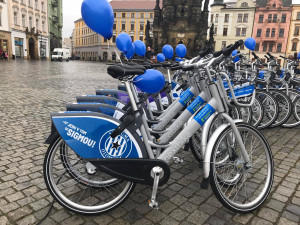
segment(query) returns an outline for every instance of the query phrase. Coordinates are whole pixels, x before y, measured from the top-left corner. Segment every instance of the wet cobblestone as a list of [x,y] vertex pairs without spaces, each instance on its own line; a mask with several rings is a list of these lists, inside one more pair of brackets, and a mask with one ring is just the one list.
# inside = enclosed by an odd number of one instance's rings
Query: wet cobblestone
[[[45,187],[42,168],[44,155],[48,146],[44,142],[50,131],[50,112],[63,111],[66,103],[74,102],[77,95],[88,94],[95,94],[95,90],[101,88],[116,88],[118,82],[106,74],[106,65],[97,63],[85,62],[70,62],[56,63],[36,61],[7,61],[0,63],[0,206],[0,225],[13,224],[36,224],[48,211],[52,198]],[[151,187],[138,185],[133,193],[125,203],[113,211],[99,216],[87,217],[69,212],[56,203],[49,216],[42,224],[144,224],[256,224],[282,224],[286,225],[300,224],[300,128],[288,129],[276,128],[263,131],[272,148],[276,167],[273,191],[261,209],[246,215],[239,215],[225,209],[214,196],[210,188],[206,190],[200,190],[200,183],[204,175],[190,152],[181,152],[180,156],[186,161],[181,165],[171,165],[172,174],[170,181],[159,190],[159,197],[161,205],[159,212],[148,207],[148,202],[151,192]]]

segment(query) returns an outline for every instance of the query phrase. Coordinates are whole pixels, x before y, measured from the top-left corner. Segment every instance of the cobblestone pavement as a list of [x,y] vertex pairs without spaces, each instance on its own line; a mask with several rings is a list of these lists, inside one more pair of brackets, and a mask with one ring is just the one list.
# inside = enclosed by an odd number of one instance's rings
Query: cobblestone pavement
[[[43,144],[50,130],[50,112],[60,111],[64,110],[64,104],[75,101],[75,96],[83,94],[94,94],[94,90],[98,88],[115,88],[117,82],[105,74],[106,66],[98,63],[81,62],[57,63],[34,61],[9,61],[0,63],[0,205],[0,225],[9,224],[36,224],[48,211],[52,198],[45,187],[42,172],[42,167],[44,155],[48,146]],[[133,193],[125,203],[111,212],[96,217],[86,217],[69,212],[56,203],[50,214],[43,224],[102,224],[211,224],[278,224],[291,225],[300,223],[300,129],[287,129],[277,128],[263,131],[272,147],[275,160],[275,182],[270,196],[261,209],[246,215],[234,214],[223,207],[216,199],[210,188],[206,190],[200,189],[200,183],[204,175],[190,152],[184,152],[179,155],[185,160],[180,166],[171,165],[172,176],[168,183],[159,189],[160,211],[152,210],[147,203],[152,189],[146,186],[138,185]]]

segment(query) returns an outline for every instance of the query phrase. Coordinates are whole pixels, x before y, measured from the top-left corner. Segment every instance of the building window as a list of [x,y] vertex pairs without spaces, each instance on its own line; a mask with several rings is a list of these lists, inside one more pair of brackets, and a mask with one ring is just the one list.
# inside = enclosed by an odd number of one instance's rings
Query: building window
[[271,37],[275,37],[276,29],[277,28],[272,28],[272,30]]
[[18,13],[16,12],[14,12],[14,24],[17,25],[18,25]]
[[273,43],[269,43],[269,52],[272,52],[273,50]]
[[297,36],[299,35],[300,26],[296,26],[295,29],[294,35]]
[[227,23],[229,22],[229,14],[225,14],[225,17],[224,22]]
[[44,13],[45,10],[44,9],[44,2],[41,2],[41,9]]
[[248,3],[247,2],[243,2],[241,5],[241,7],[248,7]]
[[244,14],[243,22],[248,22],[248,14]]
[[227,36],[228,28],[223,28],[223,36]]
[[259,15],[259,23],[263,23],[264,15]]
[[104,39],[104,43],[107,43],[107,39],[105,37]]
[[36,19],[36,30],[38,30],[39,26],[39,21],[40,20]]
[[279,37],[283,37],[284,35],[284,29],[282,27],[279,32]]
[[271,23],[272,21],[272,14],[269,14],[268,17],[268,23]]
[[255,51],[259,51],[260,44],[258,42],[257,44],[256,42]]
[[266,37],[269,37],[270,35],[270,28],[267,28],[266,33]]
[[144,18],[144,13],[141,13],[140,16],[142,18]]
[[134,42],[134,36],[131,36],[132,42]]
[[218,16],[220,15],[216,14],[215,21],[216,24],[218,21]]
[[135,17],[135,13],[131,13],[131,18],[134,18]]
[[281,52],[282,46],[281,42],[280,44],[277,44],[277,52]]
[[214,35],[217,35],[217,27],[215,27],[214,30]]
[[300,12],[297,12],[297,20],[300,20]]
[[26,18],[24,14],[22,14],[22,26],[25,27],[25,18]]
[[35,9],[38,9],[38,0],[35,0]]
[[236,36],[241,36],[241,28],[236,28]]
[[116,24],[114,22],[113,27],[113,29],[116,30]]
[[276,8],[276,4],[273,4],[272,7],[275,8]]
[[247,29],[246,28],[242,28],[242,36],[246,36]]
[[243,18],[243,14],[238,14],[238,17],[237,22],[242,22]]
[[122,18],[126,18],[126,13],[122,13]]
[[114,18],[116,18],[116,13],[114,13]]
[[32,29],[32,17],[29,17],[29,28]]
[[143,36],[140,36],[139,39],[141,41],[143,41]]
[[211,20],[210,20],[212,24],[213,22],[214,14],[211,14]]
[[262,29],[257,29],[257,33],[256,37],[261,37]]
[[123,32],[126,28],[126,25],[124,24],[122,24],[122,30]]
[[135,24],[131,23],[131,30],[132,32],[135,28]]
[[281,23],[286,23],[286,14],[282,14],[281,21]]
[[292,47],[292,51],[297,51],[297,48],[298,42],[293,42]]
[[28,6],[32,7],[31,6],[31,0],[28,0]]
[[222,49],[226,47],[226,41],[222,41]]
[[150,13],[150,19],[153,19],[153,13]]
[[274,14],[273,17],[273,23],[276,23],[277,21],[277,14]]
[[265,42],[263,45],[263,52],[266,52],[267,50],[267,44]]
[[140,24],[140,31],[144,31],[144,24]]
[[114,35],[113,38],[113,43],[117,42],[116,41],[116,35]]
[[42,31],[45,32],[45,21],[42,21]]

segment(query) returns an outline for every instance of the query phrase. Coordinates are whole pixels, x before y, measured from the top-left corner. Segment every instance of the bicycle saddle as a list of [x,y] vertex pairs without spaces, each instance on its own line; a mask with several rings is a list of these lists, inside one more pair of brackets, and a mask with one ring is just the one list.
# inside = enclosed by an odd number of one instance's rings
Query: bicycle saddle
[[123,77],[129,76],[140,75],[144,74],[145,70],[140,68],[141,67],[130,66],[126,67],[126,68],[122,66],[118,66],[114,65],[115,66],[109,66],[107,69],[108,74],[112,76],[113,78],[118,79],[125,78]]

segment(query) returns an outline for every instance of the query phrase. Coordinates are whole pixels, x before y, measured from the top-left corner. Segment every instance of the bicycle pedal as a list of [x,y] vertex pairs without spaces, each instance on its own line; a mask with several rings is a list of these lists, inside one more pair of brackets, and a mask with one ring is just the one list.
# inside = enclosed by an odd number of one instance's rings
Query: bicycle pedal
[[201,183],[201,188],[204,189],[208,189],[209,185],[209,178],[203,178],[202,182]]
[[91,175],[95,174],[97,169],[92,163],[88,162],[86,164],[86,170],[89,175]]
[[184,146],[183,150],[186,151],[190,150],[189,149],[189,145],[190,147],[189,143],[186,143]]
[[175,164],[179,164],[183,163],[183,159],[182,159],[178,157],[173,157],[174,162]]

